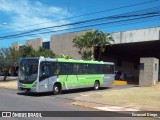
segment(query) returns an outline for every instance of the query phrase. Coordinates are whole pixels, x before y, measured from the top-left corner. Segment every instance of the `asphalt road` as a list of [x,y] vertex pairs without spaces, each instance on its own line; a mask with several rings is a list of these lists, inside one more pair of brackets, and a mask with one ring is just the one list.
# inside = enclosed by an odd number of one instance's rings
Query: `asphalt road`
[[[0,111],[95,111],[94,109],[84,108],[77,107],[70,104],[70,103],[75,100],[73,98],[76,96],[85,92],[93,92],[92,89],[84,89],[68,91],[65,91],[60,95],[55,96],[50,93],[36,94],[23,94],[21,93],[17,94],[17,91],[5,89],[0,88]],[[68,118],[70,117],[61,117],[55,118],[55,117],[53,118],[37,118],[40,119],[51,119],[62,120],[66,119],[70,120],[75,119],[74,117]],[[92,120],[102,119],[106,120],[106,119],[105,117],[98,118],[96,117],[89,117],[85,118],[77,117],[76,119],[82,120],[83,119],[87,120],[94,119]],[[107,119],[118,120],[124,120],[137,119],[141,119],[139,118],[126,118],[109,117],[111,118],[107,118]],[[28,119],[26,118],[12,118],[13,120],[18,119]],[[104,90],[109,90],[112,88],[108,88],[106,89],[101,89]],[[112,89],[114,89],[113,87]],[[119,89],[121,89],[120,87]]]

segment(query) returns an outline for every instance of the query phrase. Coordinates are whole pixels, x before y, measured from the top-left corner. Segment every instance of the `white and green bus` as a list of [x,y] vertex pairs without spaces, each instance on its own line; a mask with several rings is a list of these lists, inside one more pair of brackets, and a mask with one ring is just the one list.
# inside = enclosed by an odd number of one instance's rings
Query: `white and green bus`
[[56,59],[40,57],[40,58],[25,58],[20,60],[19,67],[19,72],[18,89],[19,91],[38,92],[36,93],[43,92],[47,92],[51,91],[55,94],[59,94],[62,90],[74,89],[76,88],[93,87],[97,91],[100,87],[105,86],[111,85],[114,81],[114,76],[115,78],[114,71],[114,63],[109,62],[95,61],[74,60],[72,59],[64,59],[60,58]]

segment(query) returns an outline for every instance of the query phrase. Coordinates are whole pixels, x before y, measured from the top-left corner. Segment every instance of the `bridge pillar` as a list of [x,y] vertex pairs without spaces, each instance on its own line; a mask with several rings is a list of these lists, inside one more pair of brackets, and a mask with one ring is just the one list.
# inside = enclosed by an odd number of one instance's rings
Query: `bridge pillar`
[[158,80],[159,64],[159,59],[151,57],[148,57],[144,58],[140,58],[140,67],[139,82],[139,86],[142,87],[152,86],[155,85]]

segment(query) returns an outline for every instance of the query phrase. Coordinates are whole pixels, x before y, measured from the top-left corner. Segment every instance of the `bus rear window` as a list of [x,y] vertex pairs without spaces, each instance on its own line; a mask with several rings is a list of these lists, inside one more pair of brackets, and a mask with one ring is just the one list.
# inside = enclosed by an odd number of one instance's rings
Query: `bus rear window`
[[114,74],[114,65],[104,65],[104,74]]

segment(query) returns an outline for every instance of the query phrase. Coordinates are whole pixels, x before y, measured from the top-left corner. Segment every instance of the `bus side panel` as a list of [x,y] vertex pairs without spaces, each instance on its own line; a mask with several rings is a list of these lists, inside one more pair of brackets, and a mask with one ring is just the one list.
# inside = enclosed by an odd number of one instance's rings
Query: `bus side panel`
[[115,75],[113,74],[104,74],[104,86],[106,86],[110,85],[114,83],[114,79]]
[[104,63],[104,86],[106,86],[110,85],[114,83],[115,76],[114,71],[115,67],[114,69],[114,64],[112,64]]
[[57,80],[57,81],[61,83],[62,87],[62,89],[69,89],[67,84],[66,81],[67,79],[67,75],[58,75]]
[[42,79],[44,80],[39,81],[39,92],[48,92],[49,90],[49,82],[47,77],[46,79]]
[[53,87],[56,82],[58,82],[57,76],[53,76],[49,78],[48,79],[48,85],[49,91],[53,91]]
[[87,74],[85,75],[78,75],[78,86],[88,86],[92,87],[97,79],[98,81],[99,79],[100,84],[103,84],[104,80],[103,82],[103,75],[101,74],[89,74],[91,75]]
[[86,77],[86,75],[77,75],[78,78],[77,87],[81,87],[86,85],[86,80],[87,82]]
[[68,75],[66,80],[67,84],[69,87],[69,88],[73,88],[77,87],[78,79],[77,75]]

